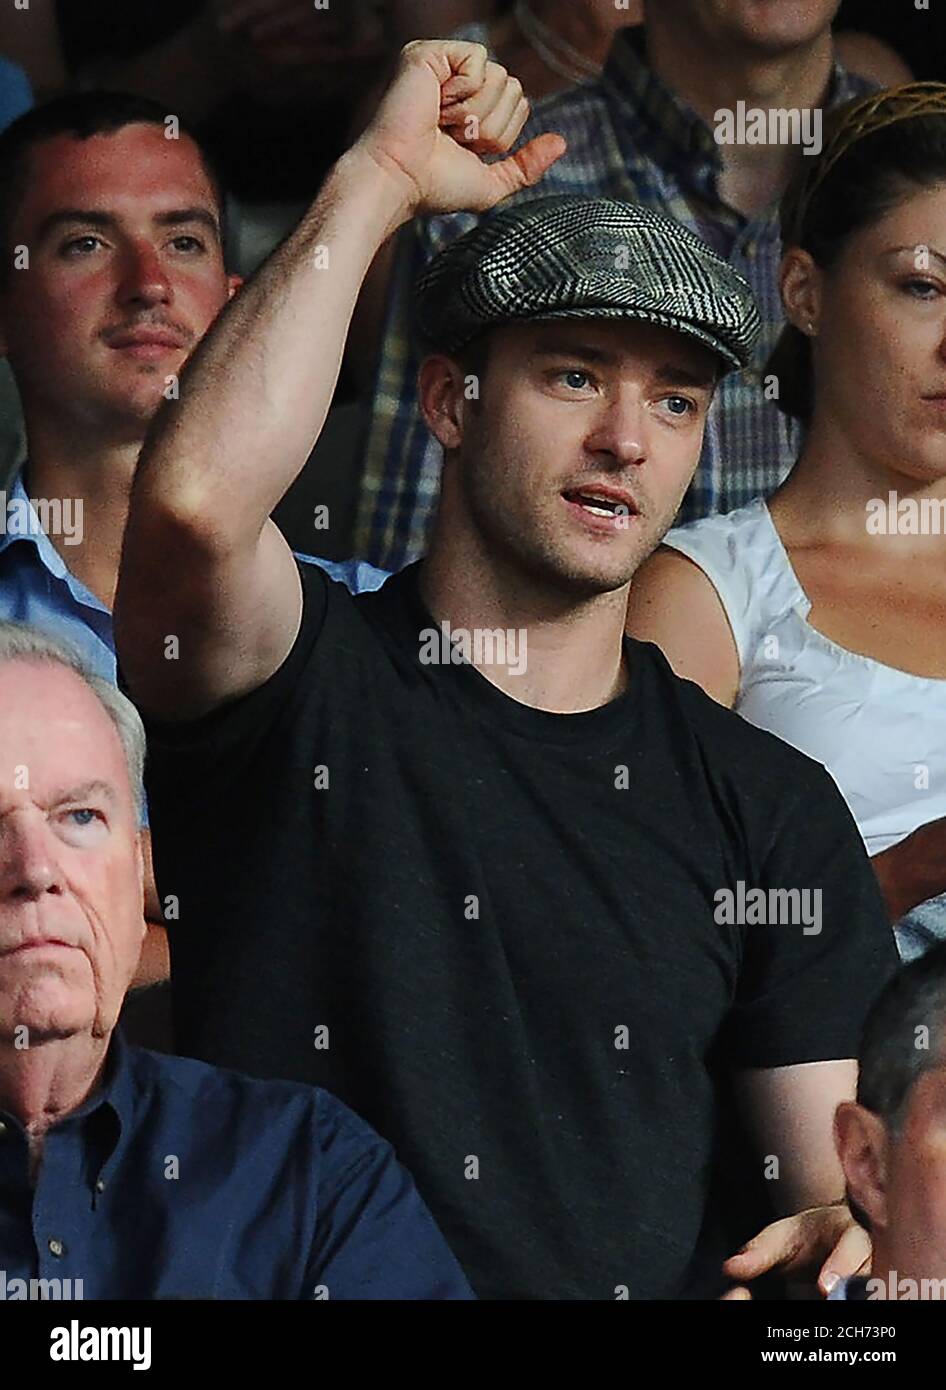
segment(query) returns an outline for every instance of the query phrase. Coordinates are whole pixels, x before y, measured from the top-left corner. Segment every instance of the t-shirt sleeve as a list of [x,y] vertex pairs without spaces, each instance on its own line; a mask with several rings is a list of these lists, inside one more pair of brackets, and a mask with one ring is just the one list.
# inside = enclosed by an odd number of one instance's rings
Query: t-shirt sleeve
[[320,1090],[319,1101],[321,1163],[318,1218],[303,1296],[343,1300],[471,1300],[475,1296],[408,1172],[399,1163],[391,1146],[337,1099]]
[[261,743],[279,722],[291,718],[293,705],[305,697],[306,682],[301,678],[314,661],[322,634],[329,602],[352,602],[343,585],[332,583],[319,566],[297,561],[302,583],[303,611],[300,629],[292,649],[282,666],[261,687],[197,720],[183,723],[168,723],[145,719],[148,747],[146,777],[149,799],[157,800],[167,778],[172,791],[195,786],[212,771],[216,782],[226,773],[237,779],[254,757]]
[[[876,879],[851,814],[831,778],[818,766],[802,758],[791,776],[797,790],[787,801],[785,818],[774,830],[755,883],[744,884],[745,899],[738,911],[743,918],[743,958],[734,1003],[723,1034],[724,1051],[735,1068],[766,1068],[857,1057],[866,1013],[899,964],[892,930]],[[761,888],[765,900],[752,894]]]

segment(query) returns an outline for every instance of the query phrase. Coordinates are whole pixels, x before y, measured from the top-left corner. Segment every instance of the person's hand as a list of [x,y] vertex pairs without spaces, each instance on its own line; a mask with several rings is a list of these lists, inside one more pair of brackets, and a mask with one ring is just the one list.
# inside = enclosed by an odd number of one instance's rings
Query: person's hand
[[433,214],[460,211],[485,212],[510,194],[537,183],[566,149],[563,137],[549,133],[532,140],[510,157],[486,164],[481,156],[504,155],[514,146],[530,112],[519,82],[490,60],[482,45],[446,40],[413,42],[403,49],[396,75],[357,146],[402,183],[411,214]]
[[868,1233],[855,1222],[846,1204],[811,1208],[769,1225],[722,1265],[724,1273],[739,1283],[722,1297],[733,1300],[752,1298],[744,1283],[775,1269],[788,1276],[815,1276],[819,1292],[826,1297],[839,1279],[868,1272],[871,1255],[871,1242]]

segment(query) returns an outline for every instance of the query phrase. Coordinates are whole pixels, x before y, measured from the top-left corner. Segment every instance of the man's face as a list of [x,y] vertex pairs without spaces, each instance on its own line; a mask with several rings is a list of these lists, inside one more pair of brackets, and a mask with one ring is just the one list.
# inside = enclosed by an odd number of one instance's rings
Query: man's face
[[163,127],[137,124],[84,140],[61,134],[32,149],[28,186],[13,222],[13,245],[29,248],[29,268],[11,269],[0,297],[0,346],[8,355],[30,418],[35,412],[79,427],[104,429],[110,437],[140,438],[174,376],[240,282],[224,272],[217,201],[196,147],[188,138],[166,140]]
[[891,1265],[904,1278],[946,1280],[946,1067],[940,1067],[921,1074],[911,1089],[908,1107],[899,1138],[891,1144],[886,1181],[885,1216],[885,1245]]
[[675,332],[646,324],[589,320],[508,326],[490,335],[488,364],[479,404],[464,405],[456,480],[466,510],[489,547],[541,581],[574,595],[591,596],[623,588],[670,527],[697,465],[718,365],[717,355]]
[[658,7],[663,11],[663,19],[670,22],[679,10],[679,21],[688,23],[713,41],[714,46],[724,43],[749,55],[776,57],[811,42],[829,28],[839,8],[840,0],[668,0],[650,0],[646,11],[649,19]]
[[144,932],[142,870],[137,817],[121,742],[110,717],[87,686],[72,671],[57,665],[17,660],[0,665],[0,961],[0,1040],[24,1045],[82,1034],[105,1037],[113,1028],[138,960]]

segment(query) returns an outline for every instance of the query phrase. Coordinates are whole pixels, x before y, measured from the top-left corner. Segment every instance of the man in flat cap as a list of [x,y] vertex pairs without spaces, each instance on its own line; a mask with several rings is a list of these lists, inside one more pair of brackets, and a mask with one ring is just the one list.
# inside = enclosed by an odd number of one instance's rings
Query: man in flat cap
[[[324,420],[359,284],[382,241],[419,210],[491,207],[558,153],[553,137],[489,165],[441,129],[474,130],[485,70],[484,49],[448,42],[410,45],[377,119],[339,164],[300,227],[214,325],[144,449],[133,492],[115,615],[123,672],[150,725],[149,791],[159,889],[181,903],[171,945],[178,1037],[185,1051],[244,1070],[326,1084],[393,1139],[481,1297],[632,1299],[719,1292],[723,1209],[717,1197],[719,1123],[735,1101],[754,1141],[752,1173],[777,1213],[842,1201],[844,1187],[830,1137],[835,1103],[853,1095],[858,1027],[896,958],[884,911],[855,826],[824,770],[676,679],[656,649],[622,639],[629,583],[672,519],[694,469],[716,381],[750,353],[758,320],[745,282],[694,236],[663,217],[623,203],[567,200],[502,212],[432,268],[418,293],[418,325],[429,346],[419,383],[427,421],[448,454],[438,525],[429,557],[361,598],[298,565],[267,517],[304,462]],[[727,1269],[740,1280],[785,1257],[827,1253],[851,1220],[840,1205],[775,1226]]]

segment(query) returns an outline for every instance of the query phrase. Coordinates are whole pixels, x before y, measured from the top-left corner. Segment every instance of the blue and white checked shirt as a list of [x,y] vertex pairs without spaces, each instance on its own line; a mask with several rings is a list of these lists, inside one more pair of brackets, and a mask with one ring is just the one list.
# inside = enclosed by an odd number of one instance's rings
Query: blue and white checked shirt
[[[568,140],[568,151],[536,188],[515,196],[520,199],[562,193],[589,197],[608,196],[639,202],[683,222],[703,238],[751,283],[764,325],[753,370],[730,375],[721,386],[709,418],[701,462],[680,514],[679,523],[742,506],[756,496],[770,494],[786,476],[798,452],[797,432],[764,394],[760,369],[774,346],[784,319],[776,280],[781,254],[777,206],[750,220],[725,205],[719,195],[720,151],[711,128],[670,90],[646,63],[643,29],[631,27],[618,33],[602,78],[539,102],[522,136],[523,142],[545,132],[560,132]],[[411,340],[411,291],[414,279],[438,251],[477,223],[474,215],[459,214],[416,222],[401,233],[373,396],[355,544],[356,553],[395,571],[424,554],[439,492],[442,451],[429,434],[418,409],[416,379],[420,358]],[[832,108],[869,90],[872,85],[835,65],[827,103]]]

